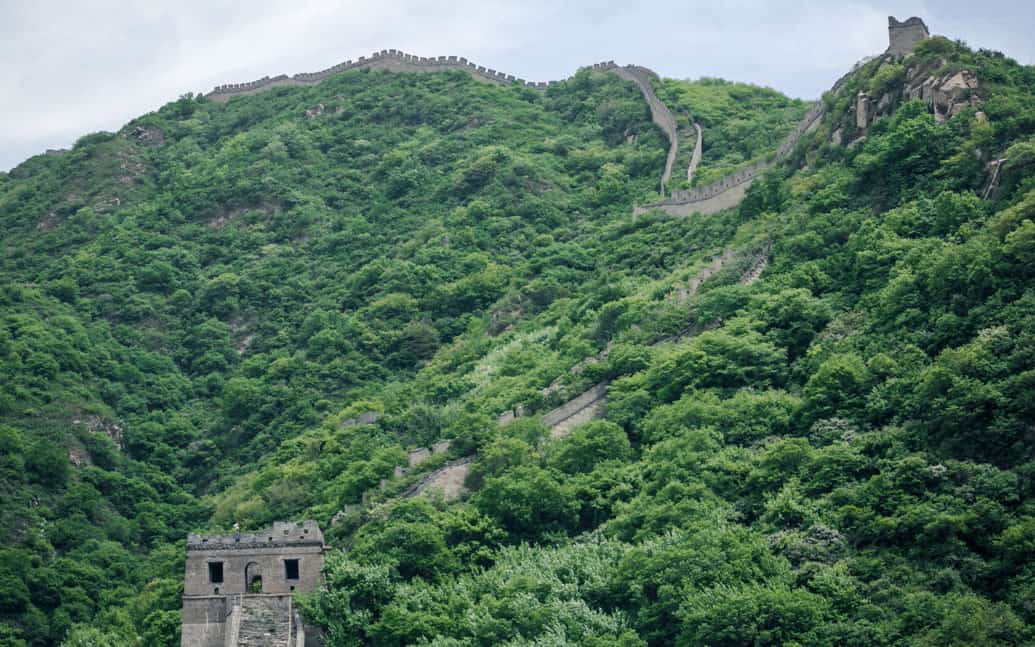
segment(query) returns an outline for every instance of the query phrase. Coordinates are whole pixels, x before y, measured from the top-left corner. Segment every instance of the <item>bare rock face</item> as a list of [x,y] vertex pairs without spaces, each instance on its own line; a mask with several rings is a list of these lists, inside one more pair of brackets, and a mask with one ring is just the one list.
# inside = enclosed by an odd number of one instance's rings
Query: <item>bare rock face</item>
[[977,105],[978,98],[975,92],[978,87],[978,80],[969,70],[963,70],[945,79],[941,79],[932,91],[932,104],[936,118],[941,122],[956,115],[964,108]]
[[871,99],[866,93],[860,92],[857,97],[856,104],[856,126],[861,129],[867,128],[870,123],[870,115]]
[[151,146],[159,146],[165,143],[164,133],[161,129],[151,126],[135,126],[128,134],[129,137],[143,144]]
[[[901,101],[920,100],[927,104],[933,112],[939,124],[955,116],[968,107],[977,107],[981,100],[977,93],[979,82],[975,75],[968,70],[964,70],[939,76],[933,76],[917,68],[912,68],[907,74],[907,86],[900,92],[886,92],[877,100],[860,90],[853,107],[855,127],[864,133],[877,120],[893,113]],[[843,133],[835,132],[831,137],[831,143],[840,144],[844,137]]]
[[96,415],[88,415],[81,417],[75,417],[71,420],[71,424],[76,425],[83,425],[90,433],[101,433],[108,436],[115,444],[117,447],[122,448],[124,440],[123,433],[123,427],[116,422],[101,417]]
[[323,103],[318,103],[316,107],[306,110],[306,118],[311,120],[323,114],[325,110],[325,107]]
[[904,95],[911,100],[922,100],[931,107],[939,123],[954,116],[967,107],[978,105],[980,98],[977,93],[979,82],[975,75],[968,70],[963,70],[939,77],[931,76],[913,78]]

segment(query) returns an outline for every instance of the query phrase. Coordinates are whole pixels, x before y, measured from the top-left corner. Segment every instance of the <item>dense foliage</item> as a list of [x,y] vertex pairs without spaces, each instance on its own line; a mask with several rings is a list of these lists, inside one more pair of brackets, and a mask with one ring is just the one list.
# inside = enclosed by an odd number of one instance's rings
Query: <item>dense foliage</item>
[[[609,75],[585,72],[546,93],[481,84],[460,73],[413,76],[351,71],[311,88],[285,88],[219,105],[187,96],[111,134],[89,135],[66,155],[35,157],[0,179],[3,290],[0,294],[0,515],[0,643],[16,645],[178,645],[183,537],[188,530],[260,526],[282,518],[316,517],[332,543],[324,590],[299,600],[333,645],[518,645],[1013,645],[1035,640],[1035,463],[1032,459],[1035,380],[1035,71],[993,54],[934,38],[900,66],[875,60],[826,99],[829,114],[788,160],[755,184],[739,209],[709,217],[628,216],[656,185],[667,148],[636,88]],[[773,150],[802,107],[769,91],[715,82],[667,83],[668,96],[718,132],[703,163],[732,167]],[[893,88],[916,66],[971,69],[981,81],[983,121],[972,108],[939,124],[923,102],[904,102],[851,149],[827,143],[859,88]],[[447,455],[378,487],[406,458],[404,448],[452,439],[451,457],[476,456],[465,501],[397,495]],[[538,413],[603,380],[611,381],[606,415],[554,440],[534,415],[500,427],[494,416],[517,405]],[[724,248],[738,253],[687,302],[672,295]],[[991,156],[1007,157],[997,190],[980,200]],[[761,282],[737,281],[754,258],[772,255]],[[365,410],[382,413],[374,424],[347,424]]]

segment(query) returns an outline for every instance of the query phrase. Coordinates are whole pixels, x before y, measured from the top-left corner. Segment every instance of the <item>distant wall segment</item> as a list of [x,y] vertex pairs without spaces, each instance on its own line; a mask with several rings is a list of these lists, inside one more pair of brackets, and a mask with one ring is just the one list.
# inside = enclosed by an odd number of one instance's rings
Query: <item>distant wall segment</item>
[[[205,97],[216,102],[225,102],[234,97],[253,95],[279,87],[314,85],[333,75],[346,71],[368,69],[396,72],[440,72],[454,70],[469,72],[476,80],[504,85],[517,84],[530,88],[542,90],[554,84],[570,80],[571,76],[561,81],[533,82],[476,64],[463,57],[453,56],[423,57],[405,53],[394,49],[377,51],[370,56],[347,61],[318,72],[262,78],[251,82],[218,86]],[[612,73],[636,85],[650,108],[652,119],[669,140],[669,149],[661,182],[661,190],[664,194],[678,151],[678,137],[675,117],[654,92],[652,80],[658,78],[656,73],[646,67],[630,65],[620,66],[611,61],[591,65],[590,69]]]
[[[283,75],[262,78],[252,82],[222,85],[215,88],[205,96],[213,101],[224,102],[236,96],[245,96],[277,87],[314,85],[333,75],[346,71],[366,69],[385,70],[396,72],[439,72],[453,70],[466,71],[479,80],[501,84],[517,83],[531,88],[544,88],[560,81],[532,82],[476,64],[463,57],[453,56],[423,57],[405,53],[394,49],[377,51],[369,56],[347,61],[314,73],[299,73],[292,76]],[[593,64],[593,69],[609,69],[618,67],[613,62]]]
[[615,67],[610,69],[621,78],[633,82],[641,91],[650,108],[653,122],[664,132],[669,140],[670,145],[661,182],[661,192],[665,193],[665,188],[671,176],[672,170],[678,151],[678,140],[676,119],[672,113],[657,96],[653,89],[652,80],[657,78],[657,74],[647,68],[640,66],[629,65],[624,67]]
[[741,169],[710,184],[686,190],[675,190],[670,197],[650,204],[635,207],[634,214],[641,214],[653,209],[658,209],[674,215],[685,216],[693,213],[710,214],[737,206],[743,198],[748,187],[761,174],[779,160],[791,152],[802,136],[818,127],[824,110],[822,102],[816,102],[811,107],[795,129],[779,146],[773,160],[763,160]]

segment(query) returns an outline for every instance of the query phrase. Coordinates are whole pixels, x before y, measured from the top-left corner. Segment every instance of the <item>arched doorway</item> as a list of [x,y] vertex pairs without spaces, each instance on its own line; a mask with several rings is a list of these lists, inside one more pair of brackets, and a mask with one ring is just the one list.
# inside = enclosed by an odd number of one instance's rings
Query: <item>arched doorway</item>
[[251,562],[246,565],[245,572],[245,593],[262,593],[262,575],[260,567],[257,562]]

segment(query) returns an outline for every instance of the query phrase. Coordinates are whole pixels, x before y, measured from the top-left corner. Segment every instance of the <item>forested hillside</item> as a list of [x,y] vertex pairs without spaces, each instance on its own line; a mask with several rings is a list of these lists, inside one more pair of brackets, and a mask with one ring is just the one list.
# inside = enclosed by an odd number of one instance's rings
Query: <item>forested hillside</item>
[[[280,88],[221,104],[187,95],[113,133],[89,134],[67,153],[34,157],[0,178],[0,624],[0,643],[15,645],[178,645],[186,532],[260,527],[274,520],[316,518],[331,544],[324,590],[298,600],[332,645],[1017,645],[1035,640],[1035,283],[1035,69],[935,37],[903,61],[876,58],[825,97],[822,123],[751,187],[741,207],[710,216],[631,215],[633,205],[654,200],[668,145],[634,84],[590,69],[544,91],[477,82],[461,71],[420,75],[351,70],[305,88]],[[771,90],[712,80],[662,81],[656,89],[677,114],[706,128],[699,184],[771,154],[808,108]],[[918,75],[945,76],[965,69],[981,83],[968,106],[947,117],[903,90]],[[541,415],[595,385],[608,388],[603,418],[557,432]],[[465,497],[405,496],[425,474],[457,459],[470,459]],[[854,111],[859,91],[894,98],[861,127]],[[450,449],[407,471],[407,449],[443,440]],[[500,413],[524,413],[502,425]]]

